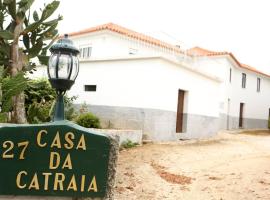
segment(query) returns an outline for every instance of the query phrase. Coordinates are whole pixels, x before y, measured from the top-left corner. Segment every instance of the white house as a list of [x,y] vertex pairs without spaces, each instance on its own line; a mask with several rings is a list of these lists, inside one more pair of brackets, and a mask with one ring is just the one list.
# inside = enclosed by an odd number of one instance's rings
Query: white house
[[240,63],[232,53],[224,52],[213,52],[197,47],[188,50],[189,55],[194,55],[195,59],[192,64],[195,68],[199,68],[209,74],[213,74],[219,77],[223,81],[220,85],[220,122],[221,120],[220,128],[225,129],[250,128],[267,128],[270,110],[270,104],[269,100],[270,96],[270,76],[259,71],[245,64]]
[[[114,24],[111,23],[69,34],[69,36],[80,50],[80,71],[76,81],[69,94],[78,96],[77,104],[86,103],[91,111],[100,117],[103,127],[125,129],[142,129],[147,138],[155,140],[174,140],[180,138],[195,138],[211,136],[221,129],[244,128],[267,128],[267,124],[270,105],[270,81],[269,76],[239,62],[231,53],[223,52],[213,52],[197,47],[184,51],[177,46],[172,45]],[[46,71],[39,70],[38,76],[46,75]]]

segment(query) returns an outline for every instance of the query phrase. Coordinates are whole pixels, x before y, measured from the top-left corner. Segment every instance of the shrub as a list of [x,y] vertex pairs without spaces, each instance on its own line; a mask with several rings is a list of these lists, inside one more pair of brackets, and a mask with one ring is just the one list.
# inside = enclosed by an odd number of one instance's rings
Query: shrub
[[[31,80],[27,82],[27,88],[25,91],[25,108],[27,116],[27,121],[31,124],[33,124],[47,122],[51,121],[53,116],[56,96],[56,92],[55,91],[51,86],[47,79],[40,78],[42,79],[32,80]],[[65,116],[67,120],[71,120],[77,117],[74,109],[72,103],[76,98],[77,97],[67,97],[65,94],[64,98],[65,104]]]
[[97,117],[93,114],[89,112],[87,113],[80,114],[76,121],[77,124],[84,127],[89,128],[101,128],[99,118]]
[[45,79],[38,79],[36,80],[32,80],[28,81],[27,85],[27,89],[25,91],[25,107],[27,116],[27,120],[30,124],[34,124],[38,123],[47,122],[51,121],[51,112],[52,112],[51,108],[56,97],[56,93],[54,89],[50,86],[49,82]]
[[29,123],[33,124],[37,124],[45,122],[49,122],[51,119],[51,114],[50,116],[51,110],[51,106],[52,106],[51,102],[37,102],[35,101],[28,105],[27,114],[27,119]]
[[136,147],[138,144],[139,146],[139,144],[135,142],[135,143],[128,139],[129,140],[127,140],[123,142],[122,141],[121,148],[125,148],[126,149]]

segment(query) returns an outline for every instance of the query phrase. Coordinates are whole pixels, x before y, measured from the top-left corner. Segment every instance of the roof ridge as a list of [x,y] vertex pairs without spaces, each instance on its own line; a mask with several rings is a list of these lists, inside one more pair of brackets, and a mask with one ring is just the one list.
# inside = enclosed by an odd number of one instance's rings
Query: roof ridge
[[187,51],[182,50],[178,47],[169,43],[162,41],[151,36],[146,35],[121,26],[111,22],[104,24],[100,25],[79,31],[75,32],[69,33],[69,36],[74,36],[86,34],[98,31],[107,30],[109,30],[123,35],[127,37],[142,41],[159,47],[167,49],[173,52],[190,56],[218,56],[227,55],[231,57],[237,64],[239,67],[270,77],[268,74],[261,72],[255,68],[249,66],[244,64],[240,63],[236,58],[231,52],[223,51],[218,52],[216,51],[211,51],[198,46],[185,50]]
[[187,49],[188,52],[193,51],[199,50],[205,52],[203,53],[216,54],[230,54],[230,52],[224,51],[215,51],[206,49],[198,46],[195,46],[189,49]]
[[[235,57],[233,53],[225,51],[217,52],[218,51],[213,51],[202,48],[198,46],[196,46],[187,50],[188,54],[191,56],[199,56],[197,57],[206,56],[210,56],[208,57],[215,56],[220,56],[225,55],[230,56],[239,67],[247,70],[252,71],[259,74],[264,75],[268,77],[270,77],[270,75],[260,71],[256,68],[250,66],[246,64],[240,63],[236,57]],[[196,51],[196,49],[199,49],[199,51]]]
[[134,31],[132,30],[110,22],[111,23],[108,23],[93,27],[79,31],[75,32],[69,33],[69,36],[74,36],[81,35],[98,31],[105,30],[107,29],[108,30],[124,35],[131,38],[139,40],[143,42],[144,42],[170,50],[177,53],[184,53],[184,51],[174,45],[171,44],[160,40],[148,35]]

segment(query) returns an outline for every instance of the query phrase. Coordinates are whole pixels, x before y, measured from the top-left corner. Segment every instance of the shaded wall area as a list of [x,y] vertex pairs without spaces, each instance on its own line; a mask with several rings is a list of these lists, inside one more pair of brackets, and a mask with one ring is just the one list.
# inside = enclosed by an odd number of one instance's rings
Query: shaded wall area
[[[239,129],[239,117],[228,116],[228,115],[223,114],[221,115],[220,116],[220,129],[224,130]],[[257,119],[247,118],[243,118],[243,129],[268,129],[268,121],[264,119]]]
[[[204,138],[212,136],[218,132],[219,128],[219,119],[214,117],[190,114],[183,114],[183,133],[176,133],[176,112],[155,109],[123,107],[107,106],[91,105],[87,105],[87,109],[99,117],[101,121],[102,128],[109,129],[126,129],[141,130],[143,131],[144,139],[148,139],[156,141],[167,141],[181,139]],[[80,105],[77,105],[77,109],[79,109]]]
[[[102,128],[109,129],[125,129],[142,130],[144,135],[144,139],[149,139],[157,141],[161,141],[176,140],[175,128],[176,118],[176,112],[160,110],[156,109],[138,108],[125,107],[107,106],[91,105],[87,105],[87,109],[94,114],[100,118]],[[81,105],[76,105],[76,108],[79,109]]]

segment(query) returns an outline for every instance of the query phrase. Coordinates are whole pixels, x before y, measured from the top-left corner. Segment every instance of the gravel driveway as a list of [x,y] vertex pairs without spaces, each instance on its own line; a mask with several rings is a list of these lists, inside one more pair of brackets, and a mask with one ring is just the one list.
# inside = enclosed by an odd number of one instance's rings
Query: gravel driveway
[[239,200],[270,199],[270,132],[266,131],[250,131],[252,132],[238,134],[222,133],[218,134],[215,138],[197,141],[193,140],[159,144],[149,144],[121,151],[119,157],[115,199],[120,200],[130,200],[134,199],[143,200],[161,200],[165,199],[178,200],[182,199],[189,200]]

